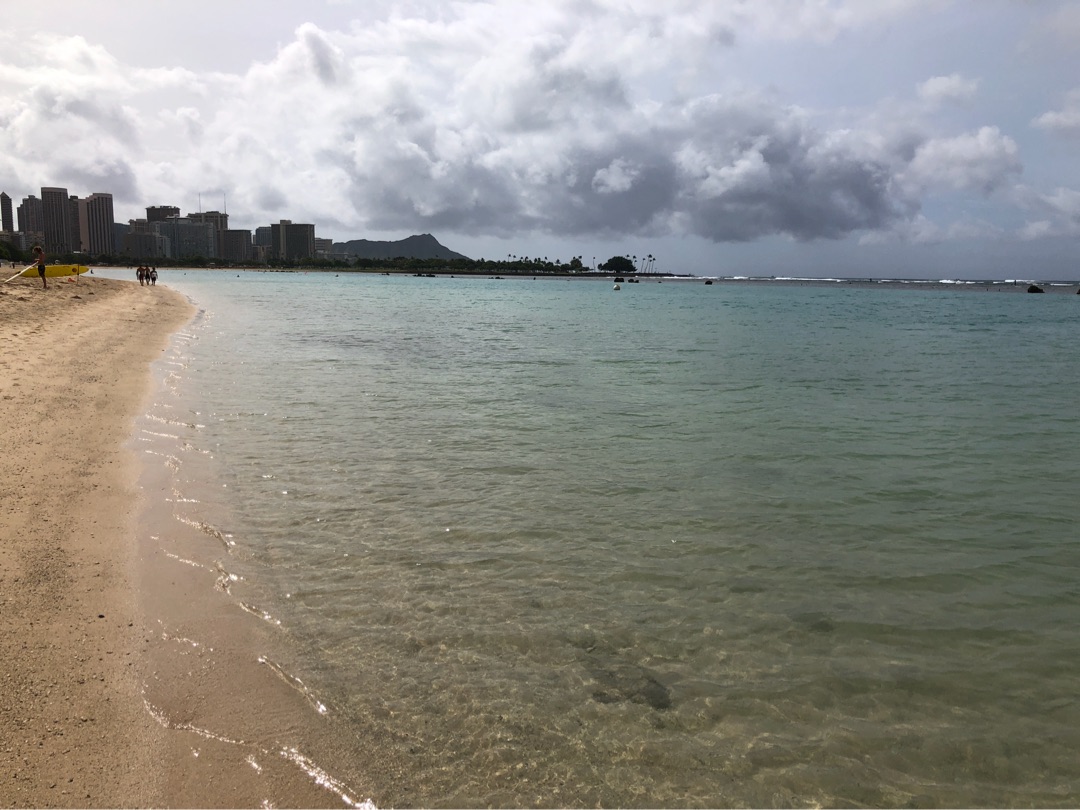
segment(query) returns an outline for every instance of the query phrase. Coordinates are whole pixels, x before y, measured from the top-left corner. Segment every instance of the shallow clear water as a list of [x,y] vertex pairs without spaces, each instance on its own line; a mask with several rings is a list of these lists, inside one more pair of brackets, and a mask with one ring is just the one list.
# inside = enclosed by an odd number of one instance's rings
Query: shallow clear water
[[1075,496],[1080,470],[1080,371],[1076,297],[876,289],[872,284],[825,287],[643,283],[615,292],[604,281],[387,278],[382,276],[168,271],[162,281],[192,297],[203,313],[185,333],[171,382],[183,411],[176,442],[190,448],[176,474],[178,492],[199,492],[189,517],[227,512],[232,545],[222,549],[260,607],[281,621],[285,657],[338,720],[336,740],[356,769],[337,777],[379,786],[372,798],[381,805],[1073,805],[1080,789],[1080,591]]

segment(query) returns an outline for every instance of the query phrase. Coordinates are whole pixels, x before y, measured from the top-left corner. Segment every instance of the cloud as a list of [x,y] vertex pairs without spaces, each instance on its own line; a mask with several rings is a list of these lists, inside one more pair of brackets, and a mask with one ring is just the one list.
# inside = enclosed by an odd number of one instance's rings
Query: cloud
[[1060,110],[1047,112],[1035,119],[1033,125],[1057,135],[1072,139],[1080,139],[1080,88],[1072,90],[1066,97],[1063,108]]
[[902,180],[913,189],[922,190],[940,188],[958,191],[973,191],[986,195],[1015,181],[1022,170],[1018,146],[1012,139],[1002,134],[997,127],[982,127],[978,131],[949,138],[936,138],[919,145],[909,166],[903,173]]
[[[647,0],[567,0],[549,3],[414,4],[344,31],[303,22],[286,42],[239,74],[194,73],[181,68],[133,69],[83,38],[38,37],[36,69],[12,69],[0,59],[0,174],[31,186],[71,183],[73,193],[110,190],[128,200],[192,208],[199,192],[226,191],[234,218],[246,227],[287,218],[345,232],[451,232],[473,236],[511,237],[528,232],[560,236],[691,235],[715,242],[744,242],[776,236],[803,241],[902,235],[913,242],[962,237],[976,226],[938,226],[922,213],[924,200],[938,193],[988,195],[1014,185],[1022,169],[1018,145],[997,127],[929,136],[918,121],[871,120],[780,102],[778,94],[741,84],[698,94],[671,89],[686,72],[700,71],[700,54],[727,55],[743,43],[802,38],[820,42],[943,4],[929,0],[805,3],[789,0],[711,4],[674,0],[660,12]],[[979,83],[958,73],[931,78],[919,86],[919,98],[933,105],[974,100]]]
[[716,241],[744,241],[774,234],[790,235],[798,239],[839,238],[855,231],[884,227],[903,215],[907,205],[894,194],[888,163],[884,159],[869,157],[864,143],[846,133],[825,133],[815,130],[797,110],[777,108],[754,100],[731,101],[715,97],[694,102],[687,108],[678,165],[681,183],[679,202],[695,233]]
[[695,5],[706,19],[722,20],[733,29],[746,31],[755,38],[785,40],[809,39],[821,43],[831,42],[845,33],[885,26],[896,19],[917,11],[933,11],[948,6],[947,0],[876,0],[872,3],[861,0],[837,0],[833,2],[804,2],[800,0],[762,0],[752,3],[712,3],[706,5],[687,0],[679,6],[692,10]]
[[633,164],[621,158],[615,158],[609,165],[596,171],[593,177],[592,184],[593,189],[601,194],[605,194],[629,191],[640,174],[640,168]]
[[1029,188],[1021,188],[1016,192],[1020,202],[1026,209],[1034,212],[1038,219],[1027,221],[1021,231],[1022,238],[1030,240],[1045,237],[1080,236],[1080,191],[1061,187],[1045,194]]
[[955,73],[948,76],[938,76],[927,80],[918,86],[918,96],[923,100],[934,105],[950,103],[963,104],[971,101],[978,91],[979,81],[966,78]]

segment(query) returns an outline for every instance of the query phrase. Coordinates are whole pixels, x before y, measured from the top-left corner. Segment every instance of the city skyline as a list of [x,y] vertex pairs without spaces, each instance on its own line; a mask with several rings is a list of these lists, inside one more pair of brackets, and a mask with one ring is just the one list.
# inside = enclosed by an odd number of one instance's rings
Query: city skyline
[[293,261],[332,255],[332,240],[315,238],[315,224],[293,222],[287,219],[250,229],[229,229],[228,213],[214,210],[182,213],[180,207],[171,205],[145,205],[145,217],[131,218],[126,223],[114,221],[112,193],[94,192],[84,198],[69,194],[67,188],[42,186],[39,197],[31,193],[24,196],[18,205],[18,222],[12,222],[10,194],[0,189],[0,205],[3,213],[2,234],[13,239],[19,248],[27,252],[33,245],[43,246],[48,254],[64,255],[74,253],[135,258],[188,258],[221,259],[234,262],[278,260]]
[[1080,7],[1071,1],[892,0],[887,3],[782,0],[650,3],[645,0],[552,0],[540,3],[328,0],[300,5],[214,4],[193,0],[181,9],[106,1],[86,8],[46,1],[9,8],[0,40],[0,57],[0,188],[24,189],[43,176],[59,187],[111,187],[119,219],[134,218],[141,199],[168,199],[194,211],[200,199],[227,200],[245,228],[286,218],[313,223],[338,242],[359,236],[382,241],[428,232],[467,256],[655,254],[664,271],[725,274],[1076,278],[1080,273]]

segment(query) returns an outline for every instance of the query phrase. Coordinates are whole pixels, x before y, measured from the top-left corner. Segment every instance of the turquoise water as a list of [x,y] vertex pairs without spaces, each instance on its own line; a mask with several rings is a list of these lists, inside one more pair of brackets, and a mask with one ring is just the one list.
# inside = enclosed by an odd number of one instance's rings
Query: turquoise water
[[189,522],[228,513],[227,540],[213,563],[242,575],[246,596],[282,626],[282,658],[335,717],[334,745],[350,765],[333,775],[383,806],[849,806],[1075,805],[1080,794],[1080,568],[1075,495],[1080,473],[1080,362],[1075,351],[1078,297],[828,286],[643,283],[614,292],[605,281],[470,279],[168,271],[162,281],[192,297],[202,312],[174,345],[170,440],[178,445],[175,491],[199,494],[178,509]]

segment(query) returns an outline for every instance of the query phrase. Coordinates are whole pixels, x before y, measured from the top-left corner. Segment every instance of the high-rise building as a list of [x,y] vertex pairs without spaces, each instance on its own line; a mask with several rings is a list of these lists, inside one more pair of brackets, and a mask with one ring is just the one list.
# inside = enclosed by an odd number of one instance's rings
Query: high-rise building
[[28,248],[24,234],[18,232],[8,231],[0,231],[0,242],[4,242],[12,245],[20,251],[26,251]]
[[169,243],[166,237],[151,230],[151,224],[145,219],[129,220],[127,231],[123,235],[122,252],[130,258],[146,260],[167,257],[169,253]]
[[28,241],[35,242],[44,241],[44,216],[42,200],[32,194],[22,200],[17,210],[19,231],[27,236]]
[[70,249],[74,251],[84,251],[86,248],[83,236],[83,230],[86,225],[82,221],[85,210],[85,201],[74,195],[70,195],[68,199],[69,219],[69,239]]
[[271,226],[261,226],[256,228],[254,236],[254,245],[260,247],[264,247],[271,248],[273,243],[272,236],[272,231]]
[[72,249],[70,210],[67,189],[56,187],[41,187],[41,199],[43,211],[45,247],[46,252],[54,254],[63,254],[70,253]]
[[7,232],[14,232],[12,204],[11,197],[5,192],[0,192],[0,230]]
[[151,223],[163,221],[171,217],[179,217],[180,213],[180,208],[173,206],[151,206],[146,208],[147,215],[146,220]]
[[272,254],[275,259],[285,261],[313,258],[315,253],[314,224],[295,224],[288,220],[282,220],[277,224],[271,225],[272,247]]
[[208,222],[197,222],[185,217],[171,217],[164,221],[149,222],[151,231],[167,238],[169,243],[167,257],[181,259],[200,258],[204,259],[217,258],[216,235],[213,225]]
[[187,218],[194,222],[207,223],[213,226],[215,237],[215,256],[222,256],[224,252],[224,234],[228,229],[228,214],[216,211],[207,211],[209,212],[189,213]]
[[194,222],[206,222],[211,224],[219,231],[224,231],[228,229],[228,214],[216,211],[206,211],[208,212],[190,213],[186,217]]
[[116,250],[112,193],[93,193],[84,201],[85,213],[81,213],[80,223],[84,230],[83,249],[92,254],[114,254]]
[[125,252],[125,238],[131,229],[128,223],[114,223],[112,227],[113,249],[113,255]]
[[250,262],[252,257],[252,235],[250,230],[233,229],[224,231],[222,238],[222,246],[221,257],[227,261],[238,262]]

